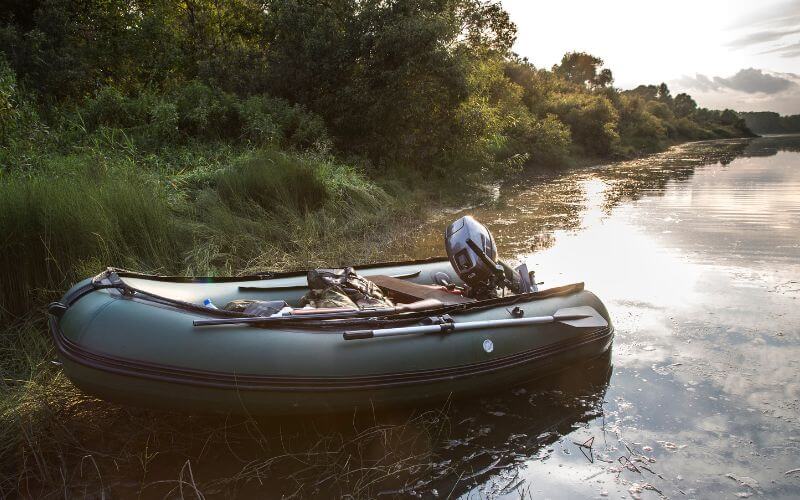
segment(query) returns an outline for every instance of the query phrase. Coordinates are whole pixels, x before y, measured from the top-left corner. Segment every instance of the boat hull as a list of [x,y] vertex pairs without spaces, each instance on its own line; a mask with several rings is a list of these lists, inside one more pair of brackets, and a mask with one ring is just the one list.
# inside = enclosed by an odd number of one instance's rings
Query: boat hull
[[[66,375],[81,389],[100,398],[133,405],[196,412],[229,412],[259,414],[283,414],[351,411],[355,408],[417,405],[431,403],[458,396],[485,393],[521,383],[608,352],[614,333],[606,308],[595,295],[579,286],[572,291],[517,304],[527,317],[549,315],[564,307],[591,306],[608,320],[607,328],[578,328],[558,323],[447,333],[344,341],[340,331],[236,326],[193,327],[193,320],[206,318],[201,312],[181,310],[105,289],[93,290],[72,303],[60,317],[50,317],[50,326]],[[188,291],[220,300],[242,294],[241,288],[253,289],[253,281],[217,283],[174,283],[141,279],[135,285],[178,294]],[[381,273],[419,273],[415,279],[426,280],[426,276],[450,265],[439,261],[425,264],[413,263],[377,269]],[[506,307],[488,307],[454,314],[454,322],[510,318]],[[303,276],[264,280],[284,294],[303,280]],[[265,290],[260,297],[273,293]]]

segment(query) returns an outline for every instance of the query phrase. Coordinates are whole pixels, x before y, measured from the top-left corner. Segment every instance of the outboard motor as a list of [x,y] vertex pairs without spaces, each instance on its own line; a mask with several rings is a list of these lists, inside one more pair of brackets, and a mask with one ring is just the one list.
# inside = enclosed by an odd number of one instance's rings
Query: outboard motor
[[469,287],[472,295],[488,295],[505,282],[505,274],[503,266],[497,263],[497,250],[493,237],[487,228],[470,216],[464,216],[449,225],[445,232],[445,246],[448,257],[454,269],[458,275]]
[[508,287],[513,293],[526,293],[537,290],[524,263],[516,271],[498,260],[498,254],[494,239],[486,227],[470,216],[464,216],[449,225],[445,232],[445,245],[447,254],[452,266],[460,278],[468,287],[468,295],[477,298],[496,296],[498,288]]

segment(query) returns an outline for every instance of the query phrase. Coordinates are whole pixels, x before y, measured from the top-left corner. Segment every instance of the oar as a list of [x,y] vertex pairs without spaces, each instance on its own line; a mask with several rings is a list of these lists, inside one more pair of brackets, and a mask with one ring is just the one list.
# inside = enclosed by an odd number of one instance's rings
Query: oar
[[389,308],[356,310],[344,308],[340,311],[319,313],[299,312],[290,313],[282,316],[268,317],[220,318],[222,319],[198,320],[193,321],[194,326],[230,325],[235,324],[257,324],[314,319],[342,319],[356,317],[375,317],[407,312],[416,312],[443,307],[443,303],[436,299],[428,299],[407,304],[402,304]]
[[491,320],[464,322],[457,323],[451,322],[429,325],[368,330],[357,330],[344,332],[343,336],[345,340],[365,339],[369,338],[416,334],[445,333],[488,328],[489,329],[544,324],[559,322],[571,326],[581,328],[599,328],[608,326],[606,319],[590,306],[582,306],[560,309],[550,316],[543,316],[523,318]]

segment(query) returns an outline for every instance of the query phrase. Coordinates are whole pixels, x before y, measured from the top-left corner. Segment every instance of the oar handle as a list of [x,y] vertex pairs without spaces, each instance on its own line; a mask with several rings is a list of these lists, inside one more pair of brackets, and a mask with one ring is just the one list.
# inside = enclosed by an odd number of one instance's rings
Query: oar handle
[[352,340],[372,338],[373,336],[373,330],[355,330],[353,331],[347,331],[343,333],[343,338],[346,340]]
[[343,333],[343,338],[346,340],[364,339],[376,337],[386,337],[412,334],[445,333],[453,330],[453,323],[446,322],[439,324],[414,326],[378,329],[374,330],[363,330],[347,331]]

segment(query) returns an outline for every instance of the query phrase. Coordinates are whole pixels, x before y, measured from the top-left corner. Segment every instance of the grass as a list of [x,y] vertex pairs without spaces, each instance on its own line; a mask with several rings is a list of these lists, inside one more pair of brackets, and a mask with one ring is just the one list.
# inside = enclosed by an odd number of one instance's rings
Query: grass
[[30,174],[13,172],[0,179],[0,283],[0,302],[3,308],[0,322],[8,323],[57,296],[72,283],[109,265],[170,273],[233,274],[258,268],[268,268],[342,262],[360,248],[373,248],[380,243],[370,237],[391,218],[407,216],[396,199],[352,169],[320,154],[279,152],[273,149],[232,151],[229,156],[205,161],[202,168],[190,169],[161,158],[146,158],[142,163],[124,153],[100,158],[91,153],[49,157]]
[[[195,452],[194,446],[266,447],[259,436],[272,435],[251,419],[232,421],[217,418],[176,415],[122,407],[89,398],[74,388],[52,361],[57,359],[44,322],[43,305],[59,297],[69,285],[110,265],[155,272],[217,275],[371,261],[379,257],[387,241],[399,236],[400,221],[415,221],[413,198],[390,194],[354,169],[322,153],[283,152],[270,148],[197,148],[157,153],[138,153],[135,148],[105,146],[26,157],[24,168],[0,170],[0,386],[0,497],[80,494],[97,497],[110,485],[125,490],[124,481],[139,477],[145,492],[191,492],[195,462],[188,458],[180,479],[163,475],[155,465],[162,456],[178,457]],[[239,485],[242,475],[260,477],[274,462],[251,469],[244,465],[230,480]],[[378,437],[364,434],[349,444],[340,439],[341,449],[364,446]],[[282,460],[295,461],[302,448],[284,450]],[[235,488],[222,479],[203,488],[228,490]],[[320,445],[327,449],[335,444],[327,438]],[[284,429],[291,421],[276,424]]]
[[116,262],[122,265],[143,265],[150,268],[162,268],[179,259],[173,241],[186,241],[186,235],[175,223],[169,205],[156,185],[144,185],[129,176],[112,175],[100,177],[76,173],[57,177],[38,175],[30,177],[11,177],[0,183],[0,226],[3,236],[0,246],[0,280],[3,284],[0,299],[6,314],[18,316],[44,300],[53,291],[61,290],[78,273],[86,272],[88,263],[103,262]]

